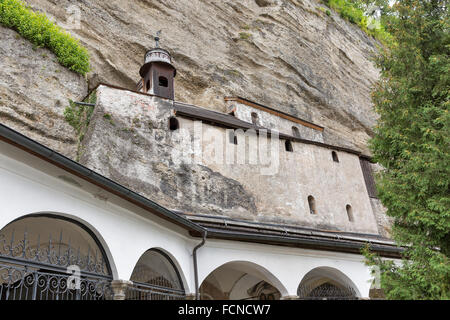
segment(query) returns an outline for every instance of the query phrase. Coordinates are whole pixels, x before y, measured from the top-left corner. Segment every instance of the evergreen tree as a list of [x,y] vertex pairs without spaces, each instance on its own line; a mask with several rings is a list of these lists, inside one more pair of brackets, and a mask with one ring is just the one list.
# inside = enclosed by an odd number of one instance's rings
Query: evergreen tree
[[404,0],[395,2],[391,9],[391,18],[387,20],[387,29],[393,37],[393,43],[382,49],[376,62],[381,72],[381,77],[373,92],[372,99],[379,117],[374,136],[370,143],[374,159],[386,169],[376,177],[379,198],[387,209],[387,215],[393,218],[392,236],[397,243],[406,247],[401,265],[385,261],[365,250],[369,265],[379,265],[381,272],[381,285],[388,299],[450,299],[450,199],[449,195],[450,169],[450,118],[449,109],[450,69],[449,50],[450,52],[448,1],[440,0]]

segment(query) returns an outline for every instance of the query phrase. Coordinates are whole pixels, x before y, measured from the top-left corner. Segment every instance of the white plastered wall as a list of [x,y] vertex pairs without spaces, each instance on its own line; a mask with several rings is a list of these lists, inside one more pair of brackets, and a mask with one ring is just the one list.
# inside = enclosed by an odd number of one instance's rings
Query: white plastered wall
[[[128,280],[137,261],[144,252],[151,248],[160,248],[172,258],[180,273],[187,293],[194,293],[194,273],[192,259],[192,250],[201,240],[190,238],[183,229],[155,217],[151,214],[109,193],[58,168],[5,143],[0,142],[0,229],[15,219],[31,214],[48,213],[69,217],[82,223],[94,233],[104,247],[112,269],[114,279]],[[198,250],[199,284],[215,269],[226,263],[234,261],[242,261],[257,265],[259,272],[263,272],[284,295],[296,295],[298,286],[304,276],[311,270],[317,267],[325,266],[337,269],[351,279],[361,297],[368,297],[371,276],[360,255],[247,243],[235,241],[215,240],[208,239],[205,246]],[[62,176],[75,180],[73,184],[57,177]]]

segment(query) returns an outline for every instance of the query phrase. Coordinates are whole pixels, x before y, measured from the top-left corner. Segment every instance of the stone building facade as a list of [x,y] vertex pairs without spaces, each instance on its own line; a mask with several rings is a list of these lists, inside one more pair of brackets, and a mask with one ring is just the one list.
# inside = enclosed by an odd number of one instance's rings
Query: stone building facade
[[[323,135],[326,128],[241,97],[226,97],[229,112],[223,113],[173,100],[173,81],[176,71],[168,52],[157,47],[147,52],[137,91],[100,83],[88,96],[95,96],[95,104],[78,149],[77,161],[71,160],[4,125],[0,125],[0,192],[2,205],[0,219],[0,276],[15,273],[15,277],[1,276],[0,299],[275,299],[368,298],[375,283],[359,249],[368,244],[385,258],[397,259],[401,251],[386,235],[386,222],[374,191],[369,158],[358,151],[324,143]],[[55,286],[40,286],[40,282],[50,285],[56,279]]]

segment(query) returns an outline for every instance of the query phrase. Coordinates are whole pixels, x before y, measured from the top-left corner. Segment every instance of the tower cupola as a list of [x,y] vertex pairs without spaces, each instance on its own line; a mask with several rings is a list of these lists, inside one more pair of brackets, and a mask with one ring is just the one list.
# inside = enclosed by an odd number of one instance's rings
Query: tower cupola
[[174,100],[174,78],[176,75],[176,69],[173,65],[171,56],[169,52],[159,47],[160,30],[155,38],[156,46],[146,52],[143,66],[141,67],[139,72],[142,79],[142,83],[139,86],[143,92]]

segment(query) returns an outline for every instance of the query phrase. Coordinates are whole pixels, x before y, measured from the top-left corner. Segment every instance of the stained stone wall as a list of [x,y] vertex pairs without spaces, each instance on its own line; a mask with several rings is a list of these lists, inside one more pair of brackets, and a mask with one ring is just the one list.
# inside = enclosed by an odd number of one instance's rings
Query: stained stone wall
[[246,104],[237,102],[232,102],[228,108],[234,110],[235,117],[241,120],[252,123],[252,112],[257,114],[258,121],[257,125],[267,128],[275,129],[280,132],[286,134],[290,135],[294,135],[292,128],[294,125],[298,130],[299,134],[301,138],[313,141],[320,142],[324,142],[322,131],[311,128],[306,126],[280,117],[263,110],[254,108]]
[[[256,143],[251,143],[252,137],[238,136],[238,146],[230,142],[225,128],[215,126],[179,117],[180,129],[173,131],[169,130],[169,119],[174,114],[172,101],[142,94],[100,86],[97,90],[97,104],[82,146],[81,163],[167,207],[190,214],[198,214],[224,216],[254,221],[281,223],[324,229],[378,234],[377,224],[366,189],[358,155],[338,151],[339,163],[333,161],[330,149],[314,145],[293,143],[294,152],[286,152],[283,142],[277,143],[270,141],[267,153],[269,162],[253,164],[250,160],[250,155],[258,155],[261,151]],[[313,195],[316,201],[317,214],[310,214],[307,197]],[[353,207],[354,222],[350,222],[345,209],[348,203]],[[239,164],[238,157],[246,154],[245,162]]]

